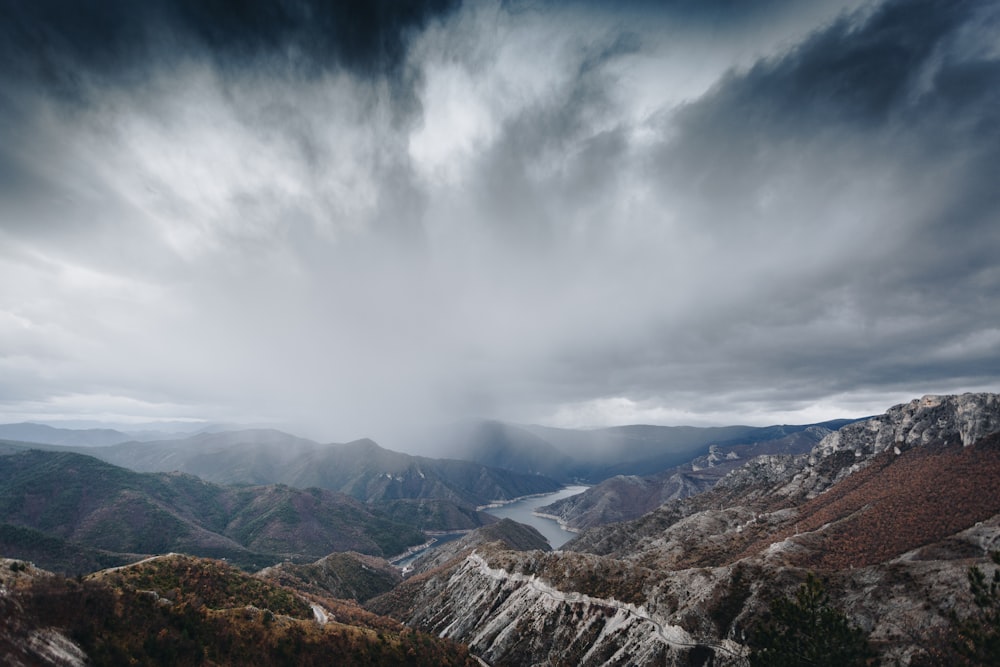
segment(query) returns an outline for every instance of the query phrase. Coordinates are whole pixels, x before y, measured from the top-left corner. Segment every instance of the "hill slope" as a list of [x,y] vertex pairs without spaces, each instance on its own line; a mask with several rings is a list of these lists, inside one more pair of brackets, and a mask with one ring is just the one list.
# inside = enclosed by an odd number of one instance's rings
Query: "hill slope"
[[[832,430],[822,426],[810,426],[779,438],[723,445],[710,444],[708,454],[697,457],[688,462],[651,476],[619,475],[605,480],[582,493],[539,508],[539,512],[558,519],[567,528],[578,530],[634,519],[669,501],[699,494],[710,489],[727,474],[757,456],[765,455],[806,453]],[[765,430],[766,438],[781,431]]]
[[[351,497],[320,489],[298,490],[284,486],[224,487],[181,473],[137,473],[80,454],[30,450],[4,456],[0,468],[0,510],[6,554],[27,556],[65,571],[83,551],[107,554],[152,554],[173,551],[227,558],[248,565],[255,563],[262,565],[286,557],[320,557],[334,551],[354,550],[379,555],[391,555],[425,539],[420,531],[392,521]],[[31,544],[41,539],[57,540],[70,551],[79,550],[67,564],[56,553],[32,551]]]
[[506,500],[525,495],[555,491],[561,486],[555,481],[540,475],[526,475],[463,461],[413,456],[384,449],[368,439],[350,443],[325,445],[270,429],[204,434],[181,440],[144,443],[126,443],[112,447],[92,449],[86,452],[111,463],[140,471],[182,471],[220,484],[285,484],[298,488],[316,487],[344,493],[369,503],[411,500],[435,500],[454,504],[453,510],[442,509],[436,517],[455,517],[463,525],[421,525],[427,529],[466,529],[482,523],[481,519],[470,523],[456,515],[497,500]]
[[0,609],[8,613],[0,614],[0,647],[12,664],[69,665],[99,664],[200,665],[292,665],[367,664],[376,665],[476,665],[465,647],[402,627],[399,623],[373,615],[349,604],[300,594],[295,591],[243,573],[221,562],[169,555],[113,571],[100,572],[79,582],[53,576],[14,561],[0,560],[3,570],[16,570],[0,595]]

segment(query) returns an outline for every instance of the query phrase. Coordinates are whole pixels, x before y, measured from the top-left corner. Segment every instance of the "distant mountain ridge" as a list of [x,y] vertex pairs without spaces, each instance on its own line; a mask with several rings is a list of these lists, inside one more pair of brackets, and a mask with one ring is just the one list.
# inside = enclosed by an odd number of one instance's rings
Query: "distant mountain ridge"
[[106,446],[115,444],[135,439],[128,434],[112,429],[67,429],[29,422],[11,424],[0,424],[0,440],[7,440],[64,446],[91,447]]
[[259,484],[280,483],[299,488],[316,487],[341,492],[366,502],[424,499],[444,500],[471,507],[559,489],[562,485],[541,475],[527,475],[485,466],[473,462],[415,456],[385,449],[368,439],[342,444],[322,444],[275,430],[264,429],[202,434],[184,439],[144,443],[127,443],[91,450],[87,453],[117,465],[140,471],[182,471],[216,483],[237,484]]
[[697,427],[681,426],[634,425],[582,430],[529,425],[516,425],[488,420],[462,423],[438,430],[433,436],[424,436],[427,447],[437,455],[466,460],[523,473],[546,475],[563,483],[580,482],[595,484],[618,475],[635,476],[655,475],[708,454],[710,445],[717,445],[730,451],[742,445],[751,445],[788,438],[812,428],[834,429],[856,420],[845,419],[813,424],[798,425]]
[[190,436],[193,432],[214,431],[223,427],[213,424],[199,424],[194,426],[179,422],[135,424],[136,428],[125,430],[119,427],[97,426],[55,426],[48,424],[29,422],[0,424],[0,440],[7,440],[47,445],[73,447],[103,447],[125,442],[176,439]]

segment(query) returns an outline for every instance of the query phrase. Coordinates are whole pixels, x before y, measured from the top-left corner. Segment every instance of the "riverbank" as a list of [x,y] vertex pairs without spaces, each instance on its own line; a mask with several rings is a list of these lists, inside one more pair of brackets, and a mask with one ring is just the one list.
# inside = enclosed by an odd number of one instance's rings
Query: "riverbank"
[[476,507],[477,511],[483,511],[500,508],[511,504],[534,498],[544,497],[560,493],[563,490],[569,487],[565,487],[559,491],[525,495],[506,500],[498,500],[492,501],[488,504]]
[[508,518],[523,524],[531,526],[540,532],[555,550],[576,536],[576,531],[565,529],[557,517],[548,516],[535,510],[558,500],[582,493],[589,487],[582,485],[572,485],[555,492],[544,494],[537,494],[519,499],[513,502],[507,502],[498,507],[485,510],[490,514],[499,518]]
[[538,517],[555,521],[560,527],[564,531],[578,534],[582,532],[581,530],[570,526],[564,522],[562,518],[556,515],[549,514],[536,511],[533,511],[532,514]]
[[409,547],[406,551],[387,559],[388,562],[399,567],[398,563],[401,561],[416,555],[421,552],[432,547],[439,542],[451,540],[441,540],[440,538],[448,536],[453,536],[449,539],[454,539],[462,535],[470,533],[474,529],[464,529],[466,530],[444,531],[424,531],[425,535],[430,535],[432,536],[427,542]]

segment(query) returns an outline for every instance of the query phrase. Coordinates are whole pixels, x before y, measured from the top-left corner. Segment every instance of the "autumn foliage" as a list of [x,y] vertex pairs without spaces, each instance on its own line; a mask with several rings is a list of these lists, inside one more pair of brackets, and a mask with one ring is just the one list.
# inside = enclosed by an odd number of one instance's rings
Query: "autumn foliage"
[[475,665],[464,646],[400,627],[392,621],[370,626],[350,624],[371,615],[359,609],[354,618],[337,618],[324,624],[316,621],[308,603],[287,589],[253,578],[221,562],[173,555],[131,568],[79,580],[44,576],[12,592],[27,624],[60,629],[83,649],[94,665],[224,665],[299,666],[340,664],[365,665]]
[[804,555],[790,557],[792,564],[817,569],[832,570],[867,566],[887,561],[903,553],[938,542],[1000,512],[1000,448],[995,435],[972,446],[943,445],[915,448],[896,456],[892,451],[880,454],[868,465],[801,506],[795,523],[778,534],[768,534],[758,543],[747,548],[746,553],[751,553],[798,533],[820,531],[809,539],[818,539]]

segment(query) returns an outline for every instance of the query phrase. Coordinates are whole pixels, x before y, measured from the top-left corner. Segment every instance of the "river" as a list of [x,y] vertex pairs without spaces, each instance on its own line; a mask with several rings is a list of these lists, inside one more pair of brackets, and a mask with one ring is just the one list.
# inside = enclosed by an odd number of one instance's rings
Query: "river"
[[[576,534],[562,529],[556,520],[532,514],[535,509],[561,499],[576,495],[586,490],[588,486],[569,486],[556,492],[535,496],[526,497],[497,507],[490,508],[483,511],[501,518],[509,518],[536,528],[549,542],[553,549],[558,549]],[[468,531],[435,535],[434,543],[427,547],[413,552],[392,562],[397,566],[405,570],[410,564],[427,551],[447,542],[461,537]]]
[[575,533],[565,530],[553,519],[538,516],[533,513],[535,509],[561,499],[576,495],[584,491],[589,487],[583,486],[569,486],[556,492],[537,496],[527,497],[498,507],[486,509],[487,513],[502,518],[509,518],[536,528],[549,542],[553,549],[557,549],[574,537]]

